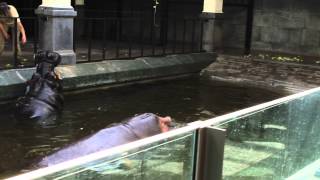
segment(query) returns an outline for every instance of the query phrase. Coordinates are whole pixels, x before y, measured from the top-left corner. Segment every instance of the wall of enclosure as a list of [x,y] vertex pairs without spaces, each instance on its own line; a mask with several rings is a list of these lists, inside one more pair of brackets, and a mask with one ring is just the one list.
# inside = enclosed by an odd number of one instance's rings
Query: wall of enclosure
[[[320,35],[319,30],[320,16],[318,12],[319,1],[315,0],[302,1],[296,0],[283,0],[279,1],[275,0],[254,0],[254,15],[252,37],[252,50],[272,51],[313,56],[320,56]],[[244,37],[247,11],[245,7],[234,7],[226,6],[224,9],[224,14],[221,15],[223,22],[217,22],[217,28],[222,29],[223,35],[223,40],[219,47],[230,48],[244,48]]]

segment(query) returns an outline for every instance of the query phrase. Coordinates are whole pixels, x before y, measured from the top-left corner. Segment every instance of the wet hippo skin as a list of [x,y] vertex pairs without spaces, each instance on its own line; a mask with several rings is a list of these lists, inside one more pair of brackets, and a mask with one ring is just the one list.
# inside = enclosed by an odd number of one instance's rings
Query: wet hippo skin
[[43,167],[52,165],[60,163],[69,160],[73,159],[96,152],[120,145],[127,143],[164,132],[168,130],[167,128],[171,121],[170,117],[165,117],[163,118],[151,113],[146,113],[134,117],[123,123],[110,127],[103,129],[92,135],[76,143],[63,148],[56,152],[43,158],[37,166]]
[[48,51],[42,51],[37,53],[35,57],[36,67],[36,71],[31,78],[27,83],[26,91],[24,96],[19,98],[15,104],[16,110],[15,115],[16,119],[21,120],[35,120],[40,123],[43,123],[55,117],[62,111],[63,105],[62,83],[55,72],[54,73],[54,68],[60,63],[61,59],[60,55],[56,53]]

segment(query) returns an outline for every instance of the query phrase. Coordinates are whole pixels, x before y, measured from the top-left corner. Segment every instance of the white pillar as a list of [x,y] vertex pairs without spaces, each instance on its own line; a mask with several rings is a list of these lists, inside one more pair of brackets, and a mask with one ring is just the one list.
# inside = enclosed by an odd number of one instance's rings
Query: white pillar
[[224,0],[204,0],[203,7],[203,12],[206,13],[222,13],[223,1]]
[[42,4],[39,6],[50,7],[65,8],[72,8],[71,4],[71,0],[42,0]]

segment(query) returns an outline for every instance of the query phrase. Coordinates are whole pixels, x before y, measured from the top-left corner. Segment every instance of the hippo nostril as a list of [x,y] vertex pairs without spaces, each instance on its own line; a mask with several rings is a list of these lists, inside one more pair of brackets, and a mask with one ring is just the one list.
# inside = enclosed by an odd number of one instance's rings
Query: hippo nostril
[[58,53],[49,51],[40,51],[36,53],[34,57],[35,58],[35,62],[36,64],[47,63],[53,65],[53,67],[57,66],[61,61],[61,57]]

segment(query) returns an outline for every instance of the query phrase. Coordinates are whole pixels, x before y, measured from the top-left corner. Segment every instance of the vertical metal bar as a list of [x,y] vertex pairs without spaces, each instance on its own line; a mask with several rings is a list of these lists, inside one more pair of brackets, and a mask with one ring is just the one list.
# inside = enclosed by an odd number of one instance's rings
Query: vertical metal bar
[[18,61],[18,29],[17,22],[17,18],[13,18],[14,20],[13,38],[14,42],[13,43],[14,59],[14,66],[15,68],[18,67],[19,62]]
[[186,41],[185,43],[186,39],[186,19],[184,19],[183,22],[183,40],[182,44],[183,42],[182,47],[182,51],[184,54],[185,50],[185,45]]
[[116,27],[116,58],[119,58],[119,39],[120,35],[118,35],[122,32],[119,32],[121,27],[120,26],[120,19],[118,18],[115,19]]
[[39,28],[38,23],[38,18],[33,18],[34,22],[33,24],[34,26],[34,35],[33,48],[33,52],[34,54],[37,53],[37,48],[38,50],[37,46],[38,42],[38,26]]
[[130,3],[130,7],[131,5],[130,10],[130,17],[133,17],[133,13],[134,9],[133,11],[133,5],[135,0],[131,0]]
[[155,36],[155,32],[154,25],[155,24],[151,23],[151,37],[152,51],[152,56],[156,55],[155,54],[155,41],[154,43],[155,39],[154,41]]
[[194,47],[195,37],[195,33],[196,23],[194,19],[192,21],[192,37],[191,48],[191,52],[194,52]]
[[207,128],[200,129],[198,139],[199,137],[197,148],[198,148],[197,153],[196,166],[195,180],[221,180],[222,178],[223,165],[224,149],[225,140],[226,136],[226,132],[224,129],[220,129],[211,127],[205,127]]
[[[123,8],[124,6],[125,8],[123,0],[117,0],[117,18],[119,22],[119,26],[117,31],[120,32],[122,32],[122,25],[121,20],[123,15],[122,14],[123,11],[124,13]],[[121,39],[118,39],[119,42]],[[119,38],[121,38],[120,35]]]
[[93,25],[92,21],[93,21],[92,19],[88,19],[88,26],[89,30],[88,35],[88,61],[91,61],[92,45],[92,25]]
[[162,55],[165,55],[166,53],[167,38],[167,34],[168,28],[166,20],[167,21],[164,17],[162,20],[164,22],[162,23],[165,27],[162,28]]
[[193,155],[193,163],[192,176],[192,180],[198,180],[197,178],[198,170],[196,170],[200,167],[198,167],[199,151],[198,153],[199,149],[199,147],[200,141],[199,143],[200,137],[200,130],[198,130],[200,129],[196,130],[194,139],[193,150],[194,150]]
[[200,47],[199,52],[202,52],[203,50],[203,38],[204,24],[204,20],[202,19],[200,19],[201,26],[200,27]]
[[[129,44],[128,53],[129,58],[133,57],[132,56],[132,38],[133,34],[129,34],[128,36],[129,40]],[[130,20],[129,18],[128,20],[128,25],[131,21],[133,22],[136,20],[134,19]]]
[[177,19],[174,19],[174,27],[173,32],[174,30],[173,38],[174,42],[173,43],[173,54],[177,53],[176,52],[177,37]]
[[102,51],[102,58],[103,60],[106,59],[106,36],[107,32],[106,34],[107,19],[105,17],[103,20],[103,36]]
[[168,0],[161,0],[160,6],[161,14],[161,18],[160,35],[160,39],[162,47],[162,55],[166,54],[166,49],[168,37],[168,26],[169,8],[169,4]]
[[144,17],[140,16],[140,41],[141,45],[140,46],[141,50],[140,53],[141,51],[141,56],[144,56],[144,40],[143,42],[144,36],[144,31],[143,22],[143,18]]
[[245,39],[245,49],[244,54],[248,55],[249,53],[250,55],[251,49],[252,32],[253,25],[254,11],[254,2],[253,0],[249,0],[247,10],[246,28]]

